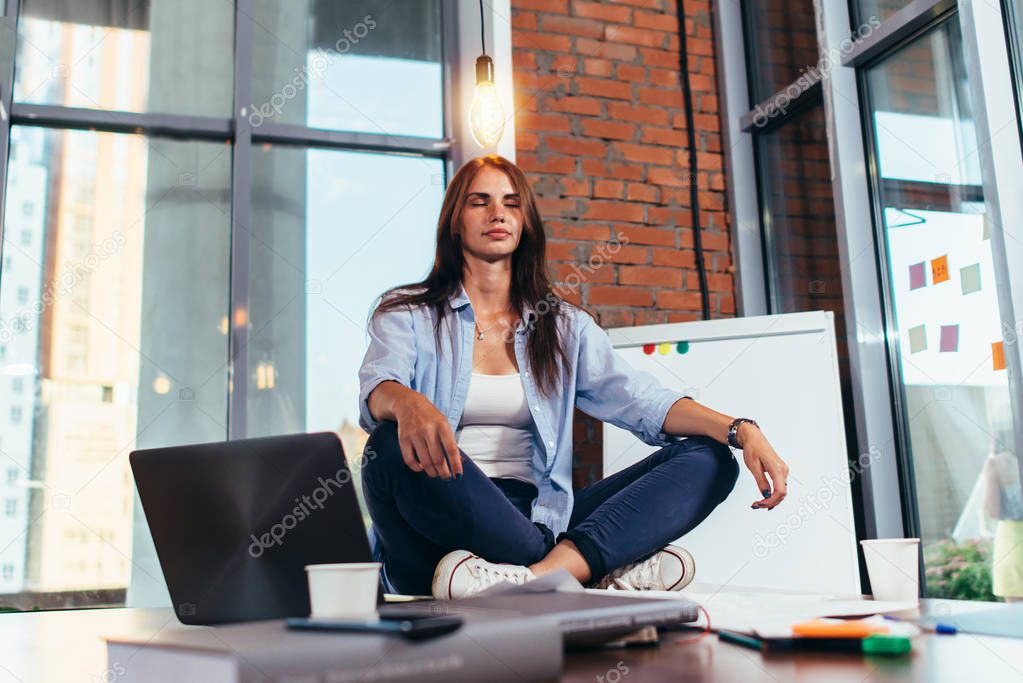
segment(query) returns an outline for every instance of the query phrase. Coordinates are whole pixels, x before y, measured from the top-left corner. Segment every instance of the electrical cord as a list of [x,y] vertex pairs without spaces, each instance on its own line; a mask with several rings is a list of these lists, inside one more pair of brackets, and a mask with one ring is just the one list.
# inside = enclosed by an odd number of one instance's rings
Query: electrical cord
[[680,78],[683,94],[686,120],[689,168],[690,205],[691,211],[696,265],[699,281],[703,319],[710,319],[710,309],[709,290],[703,249],[700,216],[698,178],[698,162],[693,107],[693,102],[689,72],[685,7],[684,0],[676,0],[676,9],[679,28],[679,64]]
[[481,34],[482,54],[486,56],[485,32],[484,7],[483,0],[480,0],[479,5],[480,9],[481,25]]

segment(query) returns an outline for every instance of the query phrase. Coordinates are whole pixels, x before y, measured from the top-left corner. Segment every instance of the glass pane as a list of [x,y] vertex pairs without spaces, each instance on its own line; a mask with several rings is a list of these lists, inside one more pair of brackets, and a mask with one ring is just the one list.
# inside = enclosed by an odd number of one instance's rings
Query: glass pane
[[873,19],[884,21],[900,10],[910,4],[911,0],[852,0],[852,9],[851,16],[855,18],[857,24],[867,24]]
[[[832,310],[841,315],[843,302],[825,121],[823,107],[818,105],[801,114],[775,131],[756,136],[759,173],[762,180],[762,193],[769,262],[771,310],[777,312]],[[842,338],[845,330],[836,330]]]
[[[226,438],[228,266],[230,148],[225,144],[178,142],[117,134],[16,127],[12,131],[0,283],[0,445],[4,475],[0,480],[6,511],[0,521],[0,590],[5,605],[21,608],[123,603],[130,576],[163,589],[159,566],[132,557],[134,541],[149,532],[135,507],[127,454],[135,448]],[[58,603],[42,594],[73,590]],[[37,592],[28,603],[19,594]]]
[[229,116],[232,111],[234,3],[193,0],[21,0],[19,23],[14,98],[20,102],[96,109],[215,116]]
[[249,436],[310,431],[334,431],[341,435],[347,455],[360,455],[367,435],[358,427],[358,370],[368,343],[365,327],[372,302],[388,287],[422,279],[433,262],[436,223],[444,190],[443,161],[422,158],[266,145],[254,154],[250,303],[250,364],[247,418]]
[[441,0],[393,0],[384,4],[369,0],[254,0],[255,41],[250,122],[257,127],[268,121],[347,131],[443,138],[442,40]]
[[[995,280],[976,150],[977,141],[970,109],[958,22],[954,18],[866,72],[879,173],[876,182],[883,215],[889,293],[894,315],[903,399],[902,411],[908,430],[923,548],[928,596],[992,600],[1001,590],[1000,579],[1021,569],[1019,552],[1005,553],[1005,530],[1023,516],[1020,486],[1011,450],[1012,426],[997,293],[1004,284]],[[1001,552],[1005,558],[996,563],[993,557]]]
[[810,68],[817,68],[819,57],[813,2],[807,0],[793,3],[780,0],[748,0],[743,3],[746,25],[746,35],[751,104],[756,104],[793,83]]

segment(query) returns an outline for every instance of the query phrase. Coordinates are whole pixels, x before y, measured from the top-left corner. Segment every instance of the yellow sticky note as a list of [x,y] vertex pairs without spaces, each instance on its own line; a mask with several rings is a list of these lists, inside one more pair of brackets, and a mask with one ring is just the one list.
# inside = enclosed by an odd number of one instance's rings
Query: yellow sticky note
[[948,263],[948,258],[946,254],[942,256],[931,260],[932,272],[932,282],[935,284],[949,280]]
[[1004,349],[1004,341],[999,341],[992,344],[992,348],[993,370],[997,371],[1006,369],[1006,365]]

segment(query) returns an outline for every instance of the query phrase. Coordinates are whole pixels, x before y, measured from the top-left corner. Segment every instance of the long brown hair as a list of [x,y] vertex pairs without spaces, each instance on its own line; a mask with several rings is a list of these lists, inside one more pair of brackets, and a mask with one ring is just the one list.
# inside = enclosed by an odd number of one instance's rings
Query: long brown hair
[[435,259],[430,273],[420,282],[393,288],[384,293],[375,313],[407,306],[429,305],[435,311],[435,335],[439,336],[440,322],[449,309],[448,301],[458,290],[463,278],[464,256],[459,236],[454,229],[461,216],[471,184],[479,171],[485,167],[491,167],[504,172],[519,195],[523,221],[523,227],[519,244],[512,256],[512,272],[510,297],[513,309],[521,316],[524,312],[523,305],[528,302],[535,313],[527,323],[527,357],[540,391],[548,395],[558,389],[559,363],[567,363],[567,355],[558,332],[557,319],[565,313],[565,303],[555,292],[548,273],[545,252],[545,232],[532,189],[524,173],[513,163],[497,154],[471,159],[458,170],[445,193],[437,226]]

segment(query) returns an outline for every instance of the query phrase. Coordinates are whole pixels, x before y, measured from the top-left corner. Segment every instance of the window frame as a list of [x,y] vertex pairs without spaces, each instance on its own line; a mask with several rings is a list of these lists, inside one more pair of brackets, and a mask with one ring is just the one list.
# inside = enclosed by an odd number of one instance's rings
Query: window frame
[[[15,126],[120,133],[192,141],[226,141],[231,145],[229,274],[228,348],[230,389],[227,398],[225,439],[245,438],[247,430],[246,407],[248,378],[255,364],[248,355],[245,317],[235,313],[249,310],[249,268],[253,146],[271,143],[307,149],[329,149],[415,156],[443,161],[445,184],[460,164],[481,152],[470,136],[462,115],[472,97],[475,80],[473,62],[480,49],[480,14],[475,4],[441,0],[442,137],[427,138],[334,130],[267,121],[254,130],[248,118],[252,87],[254,32],[254,0],[234,0],[232,110],[229,117],[217,117],[92,109],[13,102],[17,28],[21,0],[0,0],[0,32],[11,32],[9,61],[0,54],[0,282],[3,282],[3,235],[11,127]],[[511,114],[512,94],[511,0],[497,0],[487,4],[486,26],[488,53],[494,56],[499,90],[509,111],[505,132],[496,152],[515,160],[515,119]],[[160,574],[156,558],[146,549],[137,556],[133,545],[132,562]],[[63,605],[69,593],[61,592],[51,601],[46,594],[33,594],[36,605]],[[105,594],[113,601],[124,601],[125,588],[108,591],[80,591],[92,595]]]

